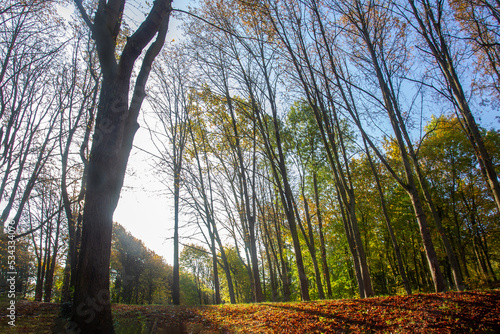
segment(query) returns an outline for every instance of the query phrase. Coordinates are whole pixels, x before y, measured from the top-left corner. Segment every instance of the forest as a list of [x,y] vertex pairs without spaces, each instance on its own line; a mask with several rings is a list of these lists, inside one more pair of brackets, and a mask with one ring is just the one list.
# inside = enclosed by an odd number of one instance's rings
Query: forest
[[[68,304],[72,327],[87,333],[113,333],[111,304],[198,305],[300,301],[406,295],[499,287],[500,270],[500,24],[500,4],[487,0],[201,0],[183,10],[170,0],[96,0],[1,0],[0,5],[0,281],[1,300],[23,299]],[[136,150],[145,152],[158,183],[168,192],[173,215],[164,224],[172,227],[173,260],[161,257],[112,218]],[[133,144],[136,131],[146,132],[150,142],[140,147]],[[169,35],[173,20],[181,21],[178,37]]]

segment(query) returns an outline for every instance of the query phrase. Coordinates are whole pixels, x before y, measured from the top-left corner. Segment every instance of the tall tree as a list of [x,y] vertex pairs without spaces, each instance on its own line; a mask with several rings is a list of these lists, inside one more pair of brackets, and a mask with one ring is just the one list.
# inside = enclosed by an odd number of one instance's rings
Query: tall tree
[[[388,15],[389,10],[378,10],[369,2],[356,1],[351,4],[338,4],[339,11],[350,23],[349,29],[350,37],[355,40],[359,38],[363,44],[355,43],[353,50],[354,58],[359,58],[358,64],[369,58],[368,64],[373,69],[383,100],[383,105],[389,117],[399,149],[406,176],[407,191],[414,205],[415,213],[422,232],[422,237],[436,290],[441,292],[446,288],[439,265],[420,197],[416,185],[416,180],[422,181],[419,172],[418,162],[406,129],[398,99],[394,77],[398,70],[398,62],[406,59],[404,51],[399,55],[397,49],[386,44],[389,40],[388,35],[391,28],[396,27],[394,32],[402,40],[405,33],[398,20]],[[456,264],[454,253],[450,246],[448,247],[450,260],[453,264],[457,285],[461,290],[462,282],[460,271]],[[366,57],[362,56],[361,44],[366,50]],[[437,225],[440,226],[440,218],[434,215]],[[445,235],[443,235],[445,245],[449,246]],[[429,204],[433,208],[431,198],[427,198]],[[391,57],[398,59],[391,62]],[[423,185],[424,193],[427,189]]]
[[[1,226],[12,213],[14,207],[18,207],[13,216],[13,225],[16,229],[21,215],[52,148],[54,124],[58,118],[58,113],[57,86],[56,64],[60,61],[61,50],[64,43],[57,41],[62,28],[48,20],[56,21],[50,13],[53,5],[52,1],[29,0],[23,3],[7,0],[0,15],[1,26],[0,31],[0,55],[2,59],[0,63],[0,118],[2,122],[0,129],[0,170],[2,177],[0,184],[0,202],[6,199],[0,218]],[[52,40],[48,42],[47,36]]]
[[371,156],[370,151],[366,142],[366,139],[363,140],[368,161],[374,177],[376,182],[377,192],[379,193],[380,203],[387,228],[393,247],[396,258],[399,271],[407,294],[409,295],[412,293],[410,284],[407,277],[406,272],[401,254],[400,248],[394,233],[388,212],[385,197],[378,172],[374,162]]
[[[339,88],[343,85],[335,85],[336,78],[331,79],[328,70],[332,71],[336,75],[337,62],[330,46],[335,37],[328,36],[323,24],[323,17],[318,8],[318,3],[314,0],[303,5],[290,1],[286,1],[282,3],[287,12],[283,12],[276,4],[269,4],[270,10],[266,10],[275,30],[288,54],[295,72],[294,78],[302,90],[313,111],[334,179],[343,218],[346,234],[353,259],[360,296],[367,297],[374,295],[366,256],[359,231],[359,227],[355,209],[356,205],[355,194],[352,184],[349,162],[347,158],[347,139],[341,126],[338,105],[334,98],[333,88]],[[307,20],[313,20],[312,31],[308,30]],[[309,36],[314,36],[313,42],[309,44]],[[314,48],[315,53],[308,52],[309,48]],[[311,11],[313,18],[306,16]]]
[[[409,10],[413,17],[408,19],[408,21],[425,42],[428,51],[426,55],[432,55],[445,82],[444,87],[440,91],[453,105],[465,131],[472,145],[484,176],[492,193],[498,208],[500,212],[500,185],[497,173],[493,164],[474,116],[472,112],[468,97],[458,73],[459,69],[450,40],[448,32],[450,28],[445,24],[447,3],[442,0],[407,0],[410,6]],[[498,14],[498,7],[492,10]]]
[[[164,52],[161,58],[162,62],[154,67],[155,80],[156,84],[150,95],[150,104],[159,122],[159,130],[150,131],[151,136],[161,156],[160,166],[166,165],[173,175],[173,187],[171,191],[174,197],[174,245],[173,276],[172,297],[174,305],[180,305],[179,245],[180,190],[181,184],[181,176],[184,151],[188,137],[189,123],[188,119],[193,99],[194,92],[190,89],[191,83],[189,77],[189,60],[182,52],[182,47]],[[170,143],[170,147],[165,146]]]
[[[319,299],[325,299],[325,295],[322,282],[316,254],[316,250],[314,230],[312,223],[312,215],[309,200],[306,194],[306,179],[309,173],[313,174],[313,178],[317,185],[317,166],[322,154],[321,139],[318,128],[315,123],[314,116],[311,109],[307,104],[296,104],[288,114],[287,126],[291,139],[291,149],[294,153],[297,166],[300,178],[300,191],[304,209],[303,211],[307,225],[305,228],[299,216],[298,218],[299,226],[306,242],[306,245],[310,253],[314,269]],[[318,219],[321,225],[321,218],[320,213]],[[324,272],[328,272],[328,268],[324,268]],[[315,195],[318,195],[316,190]]]
[[[95,12],[92,19],[81,0],[74,0],[84,22],[91,31],[95,42],[102,74],[102,79],[93,138],[88,166],[88,178],[83,216],[81,250],[79,255],[78,276],[75,288],[72,315],[72,326],[86,333],[114,333],[109,292],[109,265],[111,249],[112,221],[113,214],[118,202],[133,141],[134,136],[138,128],[137,118],[145,95],[145,87],[154,60],[163,46],[168,27],[171,10],[171,0],[158,0],[154,2],[149,14],[133,34],[129,36],[117,60],[117,42],[121,31],[126,0],[99,0],[95,5]],[[142,60],[131,97],[129,96],[133,71],[136,63],[145,48],[147,49]]]
[[237,167],[237,187],[242,190],[237,192],[241,195],[240,204],[241,221],[246,231],[247,244],[250,254],[252,276],[255,300],[259,302],[263,300],[262,288],[260,279],[257,246],[257,235],[255,195],[252,191],[252,182],[255,178],[255,163],[251,168],[248,162],[256,159],[247,159],[241,127],[239,123],[241,116],[237,112],[241,109],[233,99],[231,86],[234,79],[234,67],[230,65],[237,61],[238,53],[234,39],[227,31],[227,20],[230,16],[227,6],[216,6],[208,1],[204,5],[203,10],[222,27],[223,31],[213,31],[213,26],[206,29],[212,33],[208,36],[196,30],[195,42],[198,48],[203,45],[203,50],[196,50],[196,58],[210,85],[214,88],[218,99],[222,99],[225,108],[224,113],[228,114],[230,126],[223,126],[227,139],[227,143],[235,158],[233,162]]
[[[76,274],[81,233],[82,214],[87,177],[88,146],[93,128],[99,87],[99,78],[96,67],[95,50],[88,36],[75,28],[75,34],[71,62],[61,70],[60,91],[61,99],[67,100],[64,108],[61,112],[59,140],[61,169],[60,181],[61,185],[61,196],[68,227],[69,244],[63,288],[63,301],[70,301],[70,292],[76,281]],[[80,189],[73,193],[71,187],[73,183],[80,182]],[[70,158],[74,150],[78,150],[79,161]],[[80,145],[74,148],[77,137],[83,135]],[[83,53],[86,60],[82,59],[80,53]]]

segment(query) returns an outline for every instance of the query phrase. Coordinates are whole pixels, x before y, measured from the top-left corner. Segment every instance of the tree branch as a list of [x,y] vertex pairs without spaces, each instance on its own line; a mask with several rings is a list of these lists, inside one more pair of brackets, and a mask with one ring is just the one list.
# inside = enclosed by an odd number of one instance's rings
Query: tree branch
[[90,29],[91,31],[93,28],[93,24],[85,9],[82,4],[82,0],[74,0],[75,3],[80,13],[82,18],[87,25]]

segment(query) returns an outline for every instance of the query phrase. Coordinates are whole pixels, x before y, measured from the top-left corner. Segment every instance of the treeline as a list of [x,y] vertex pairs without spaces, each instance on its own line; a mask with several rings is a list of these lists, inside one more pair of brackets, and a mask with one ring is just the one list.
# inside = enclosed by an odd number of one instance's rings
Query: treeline
[[[221,1],[206,1],[184,22],[185,41],[168,44],[153,64],[143,115],[152,139],[156,173],[171,191],[174,202],[174,262],[172,268],[117,224],[113,226],[112,245],[99,241],[111,255],[109,285],[112,302],[195,304],[301,300],[353,297],[484,287],[496,282],[500,273],[500,191],[498,185],[500,134],[496,128],[485,129],[477,124],[477,117],[498,116],[498,5],[489,2],[397,1]],[[111,147],[120,113],[97,118],[105,70],[90,34],[79,19],[64,21],[55,11],[58,1],[5,1],[1,8],[0,129],[0,197],[2,226],[16,229],[17,291],[36,300],[70,300],[80,271],[83,223],[93,217],[84,215],[88,184],[104,184],[115,174],[89,172],[90,148],[105,140]],[[2,285],[6,280],[7,243],[2,235]],[[116,36],[117,50],[121,52],[130,35],[124,28]],[[99,202],[95,196],[93,206],[112,204]],[[95,237],[108,234],[94,230]]]

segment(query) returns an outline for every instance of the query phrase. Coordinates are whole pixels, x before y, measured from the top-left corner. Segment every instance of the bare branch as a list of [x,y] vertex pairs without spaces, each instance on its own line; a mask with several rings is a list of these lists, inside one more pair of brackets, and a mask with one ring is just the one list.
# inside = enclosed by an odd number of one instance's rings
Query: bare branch
[[82,0],[74,0],[75,3],[80,13],[82,18],[88,27],[92,30],[93,28],[93,24],[84,7],[83,8]]

